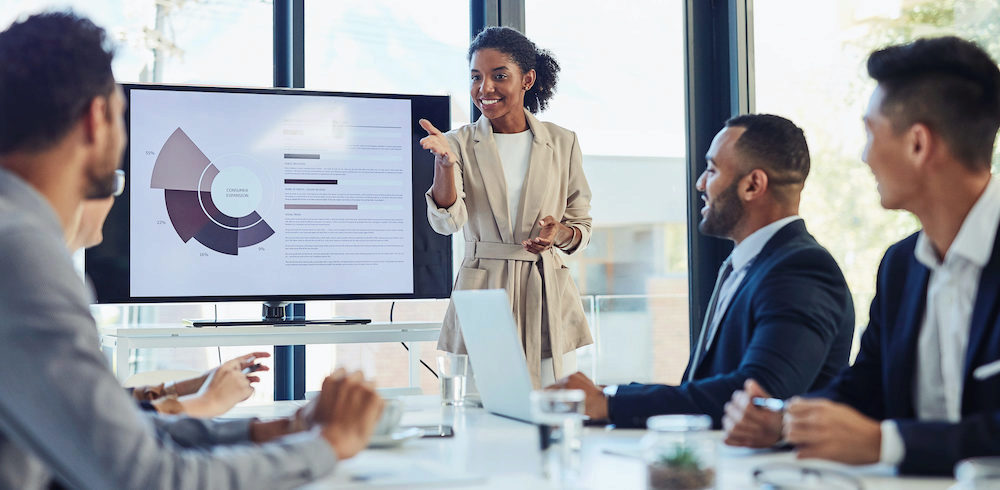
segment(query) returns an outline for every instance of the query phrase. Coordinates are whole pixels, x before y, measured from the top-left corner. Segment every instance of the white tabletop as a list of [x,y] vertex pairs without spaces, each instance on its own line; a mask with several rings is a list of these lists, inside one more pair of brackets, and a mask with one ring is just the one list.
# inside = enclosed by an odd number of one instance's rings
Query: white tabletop
[[[482,409],[441,407],[437,396],[401,397],[406,406],[402,426],[444,424],[454,426],[454,438],[428,438],[412,440],[392,449],[366,450],[354,458],[340,463],[332,476],[307,487],[312,489],[373,487],[382,488],[438,488],[516,489],[521,490],[557,488],[542,476],[536,426],[490,414]],[[645,431],[587,427],[584,434],[582,479],[572,488],[615,489],[645,489],[645,467],[639,459],[607,453],[606,451],[635,452]],[[720,444],[717,489],[752,488],[752,470],[761,464],[773,462],[796,462],[792,452],[765,452],[726,447]],[[821,461],[812,460],[799,463],[845,471],[861,479],[866,489],[948,489],[955,481],[948,478],[903,478],[892,476],[888,469],[876,466],[852,467]],[[291,413],[303,402],[293,401],[270,405],[237,407],[226,416],[283,416]],[[407,473],[424,479],[421,486],[415,479],[404,485],[366,485],[356,477],[372,473],[372,468],[380,468],[387,473],[398,472],[405,480]],[[437,472],[447,478],[435,480],[425,475]],[[380,475],[375,474],[371,481],[377,481]]]

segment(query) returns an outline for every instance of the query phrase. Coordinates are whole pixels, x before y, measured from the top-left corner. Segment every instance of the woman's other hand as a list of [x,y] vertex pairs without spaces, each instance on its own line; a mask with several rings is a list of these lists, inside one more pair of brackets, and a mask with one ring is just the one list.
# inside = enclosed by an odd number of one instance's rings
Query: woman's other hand
[[571,228],[567,227],[554,219],[552,216],[547,216],[538,222],[540,229],[538,236],[522,242],[522,244],[527,251],[534,253],[540,253],[550,248],[555,244],[562,244],[572,240],[574,233]]

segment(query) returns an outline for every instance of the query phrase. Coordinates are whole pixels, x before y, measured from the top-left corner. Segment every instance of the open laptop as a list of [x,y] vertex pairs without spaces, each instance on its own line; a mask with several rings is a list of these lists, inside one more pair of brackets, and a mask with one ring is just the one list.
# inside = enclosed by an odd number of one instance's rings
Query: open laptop
[[517,329],[506,290],[468,290],[454,291],[452,297],[478,390],[481,396],[484,408],[492,413],[526,422],[533,423],[532,413],[529,396],[533,388],[521,343],[518,338]]

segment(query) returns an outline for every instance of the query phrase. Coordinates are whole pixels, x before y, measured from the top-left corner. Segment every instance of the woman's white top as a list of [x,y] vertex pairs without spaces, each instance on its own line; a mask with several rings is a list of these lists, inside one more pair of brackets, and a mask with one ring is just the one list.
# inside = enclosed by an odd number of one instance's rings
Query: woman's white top
[[529,165],[533,135],[530,129],[519,133],[504,134],[494,133],[494,138],[505,177],[507,190],[508,210],[511,224],[517,229],[518,225],[519,205]]

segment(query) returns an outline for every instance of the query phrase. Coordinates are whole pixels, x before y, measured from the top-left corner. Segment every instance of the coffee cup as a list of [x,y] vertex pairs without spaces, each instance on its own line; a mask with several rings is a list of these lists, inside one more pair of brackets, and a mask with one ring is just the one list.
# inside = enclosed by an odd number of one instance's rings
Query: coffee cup
[[390,435],[398,429],[403,413],[403,404],[398,400],[390,399],[385,401],[383,410],[374,430],[374,435],[381,436],[385,436]]

